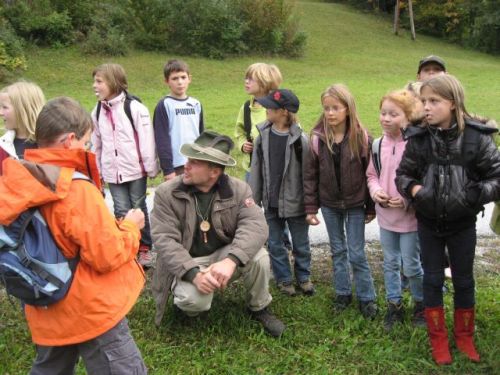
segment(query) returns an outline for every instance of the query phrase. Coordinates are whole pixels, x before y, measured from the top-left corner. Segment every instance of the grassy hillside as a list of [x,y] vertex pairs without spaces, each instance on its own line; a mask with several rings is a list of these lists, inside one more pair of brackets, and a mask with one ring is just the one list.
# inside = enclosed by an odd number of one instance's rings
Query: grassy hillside
[[[417,63],[421,57],[431,54],[437,54],[444,58],[451,73],[457,75],[465,86],[469,111],[500,119],[500,58],[468,50],[431,38],[419,35],[414,42],[405,31],[398,36],[392,34],[391,20],[361,13],[349,7],[337,4],[309,2],[299,2],[298,7],[303,27],[309,36],[305,57],[296,60],[259,56],[229,59],[222,61],[185,57],[191,67],[193,78],[189,94],[199,99],[204,106],[207,126],[231,135],[239,108],[247,97],[243,89],[243,74],[248,65],[257,61],[266,61],[276,63],[284,74],[284,87],[294,89],[301,101],[299,116],[303,127],[308,131],[320,114],[319,94],[330,84],[340,82],[347,84],[355,95],[362,120],[374,134],[379,134],[378,117],[378,106],[381,96],[390,90],[399,88],[415,78]],[[116,58],[86,57],[73,49],[48,50],[37,49],[30,52],[26,77],[39,83],[49,97],[67,95],[77,98],[90,110],[96,101],[91,88],[92,81],[91,76],[92,69],[100,63],[111,61],[123,64],[128,74],[130,91],[141,97],[152,112],[158,100],[167,92],[163,83],[162,68],[167,59],[178,56],[156,53],[136,52],[126,57]]]
[[[213,308],[207,318],[187,323],[175,316],[171,306],[160,329],[153,325],[154,303],[147,289],[129,316],[131,328],[151,374],[452,374],[487,374],[498,373],[500,353],[498,345],[500,308],[498,302],[500,289],[498,239],[489,239],[482,247],[489,248],[476,261],[478,311],[477,316],[477,347],[483,358],[480,364],[471,364],[453,348],[454,364],[440,369],[432,363],[425,330],[413,329],[409,322],[412,309],[408,307],[405,323],[388,335],[383,331],[384,295],[380,247],[376,244],[368,244],[370,262],[374,274],[381,312],[373,323],[362,319],[355,305],[340,315],[332,311],[331,261],[325,249],[315,249],[316,256],[313,261],[313,280],[319,292],[312,298],[300,297],[291,300],[274,292],[273,310],[289,325],[285,335],[278,340],[266,336],[257,323],[250,321],[245,313],[243,292],[241,282],[232,286],[223,294],[215,295]],[[320,113],[319,97],[324,88],[335,82],[345,82],[355,94],[362,119],[373,134],[379,134],[378,105],[380,97],[389,90],[401,87],[415,77],[418,60],[425,55],[438,54],[446,60],[450,71],[461,79],[467,90],[469,110],[500,119],[500,59],[460,48],[431,38],[420,36],[414,43],[406,32],[399,36],[392,35],[391,21],[364,14],[343,5],[301,1],[298,5],[304,29],[310,34],[305,57],[295,60],[256,56],[216,61],[199,58],[185,57],[192,69],[193,82],[189,93],[203,102],[207,126],[232,135],[238,109],[247,98],[243,89],[243,74],[248,65],[257,61],[275,62],[281,69],[285,79],[283,86],[295,90],[301,101],[300,118],[304,129],[309,130]],[[138,52],[127,57],[110,59],[82,56],[74,49],[47,50],[37,49],[29,53],[29,69],[24,78],[38,82],[49,98],[61,95],[69,95],[79,100],[90,110],[95,103],[91,74],[93,68],[100,63],[112,61],[122,64],[127,69],[131,92],[140,96],[151,111],[165,91],[162,75],[163,63],[172,55]],[[34,351],[20,307],[11,305],[0,289],[0,374],[27,374],[34,356]],[[452,307],[451,292],[445,296],[447,307]],[[448,308],[448,322],[450,327],[452,311]],[[409,295],[405,293],[405,303],[410,306]],[[85,373],[81,363],[77,374]]]

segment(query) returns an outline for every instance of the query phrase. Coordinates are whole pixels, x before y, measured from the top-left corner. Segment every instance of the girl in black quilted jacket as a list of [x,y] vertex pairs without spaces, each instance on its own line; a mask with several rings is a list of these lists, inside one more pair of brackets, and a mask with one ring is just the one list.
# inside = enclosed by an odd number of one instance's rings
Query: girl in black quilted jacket
[[433,358],[439,364],[448,364],[452,361],[449,349],[444,314],[442,288],[444,280],[445,247],[448,248],[454,288],[454,336],[457,348],[473,361],[479,361],[480,357],[475,348],[473,339],[474,329],[474,288],[473,265],[476,242],[476,216],[484,204],[500,198],[500,154],[491,135],[497,132],[496,127],[487,126],[479,119],[469,115],[464,106],[464,91],[459,81],[451,75],[442,75],[423,83],[421,90],[421,98],[426,116],[420,125],[408,128],[404,135],[408,141],[402,160],[396,174],[396,182],[399,192],[412,202],[416,210],[424,271],[424,295],[425,313]]

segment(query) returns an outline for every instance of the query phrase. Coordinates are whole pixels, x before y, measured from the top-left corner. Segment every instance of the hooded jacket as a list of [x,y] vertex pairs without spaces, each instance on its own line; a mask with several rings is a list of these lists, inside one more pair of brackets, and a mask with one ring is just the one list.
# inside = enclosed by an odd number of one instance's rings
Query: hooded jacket
[[[474,222],[478,212],[482,209],[482,205],[491,201],[500,199],[500,154],[491,136],[497,129],[489,127],[478,121],[466,118],[465,125],[470,131],[477,132],[478,139],[473,151],[475,155],[471,163],[467,166],[463,145],[465,139],[464,132],[459,132],[456,124],[447,129],[443,129],[426,125],[408,127],[404,135],[408,142],[399,167],[396,172],[396,182],[399,192],[405,197],[412,202],[416,210],[417,218],[426,222],[431,226],[437,226],[438,231],[454,229],[469,225]],[[414,185],[423,185],[415,197],[411,197],[411,191]]]
[[[394,198],[401,197],[395,184],[396,170],[399,165],[405,149],[406,143],[400,132],[396,137],[386,132],[385,132],[380,145],[380,158],[381,166],[380,175],[377,174],[371,157],[366,173],[368,186],[372,199],[376,192],[383,190],[389,197]],[[417,231],[417,222],[414,209],[408,206],[408,203],[405,198],[405,207],[399,208],[383,207],[379,204],[375,204],[376,213],[379,226],[387,230],[399,233],[413,232]]]
[[[0,179],[0,223],[7,226],[22,212],[31,207],[39,207],[57,244],[67,258],[80,257],[70,289],[63,299],[46,307],[25,306],[25,314],[34,342],[39,345],[58,346],[80,343],[94,338],[110,330],[126,315],[136,302],[145,280],[142,269],[135,259],[139,245],[140,232],[135,224],[127,220],[117,222],[105,204],[100,191],[99,173],[95,164],[95,155],[81,150],[51,149],[26,150],[24,162],[8,158],[4,163],[4,174]],[[89,176],[94,183],[84,180],[71,180],[75,170]]]
[[[301,216],[305,214],[304,206],[303,169],[305,165],[305,159],[309,152],[309,143],[307,137],[303,134],[302,130],[297,124],[293,124],[290,128],[290,133],[288,137],[283,175],[279,193],[279,202],[278,213],[279,217],[285,218]],[[259,135],[255,142],[252,158],[251,174],[249,183],[252,190],[255,201],[267,211],[269,200],[269,190],[271,182],[269,158],[269,146],[272,123],[267,121],[258,127]],[[295,143],[299,143],[302,151],[299,157]]]

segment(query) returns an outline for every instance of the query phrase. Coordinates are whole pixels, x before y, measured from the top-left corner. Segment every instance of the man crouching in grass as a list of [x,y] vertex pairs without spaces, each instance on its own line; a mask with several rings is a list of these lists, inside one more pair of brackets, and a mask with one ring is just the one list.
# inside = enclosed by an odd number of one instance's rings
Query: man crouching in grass
[[268,253],[263,246],[267,239],[268,229],[262,210],[254,203],[249,186],[245,182],[224,174],[225,166],[233,166],[237,163],[229,154],[234,144],[230,138],[210,131],[205,131],[192,144],[184,144],[181,148],[181,153],[188,158],[183,174],[170,181],[161,184],[156,191],[151,219],[153,240],[158,253],[157,264],[153,277],[152,290],[156,303],[155,323],[159,325],[164,314],[169,295],[173,294],[175,306],[190,318],[210,309],[215,291],[225,289],[228,283],[241,276],[247,292],[248,309],[251,316],[262,324],[263,328],[272,336],[279,338],[286,326],[272,314],[268,308],[272,298],[269,292],[270,266]]

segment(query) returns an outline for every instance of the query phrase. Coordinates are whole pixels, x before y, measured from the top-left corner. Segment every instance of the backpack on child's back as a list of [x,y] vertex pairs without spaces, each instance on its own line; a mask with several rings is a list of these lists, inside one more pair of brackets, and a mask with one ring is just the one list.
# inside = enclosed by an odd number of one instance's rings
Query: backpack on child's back
[[[33,207],[23,212],[10,224],[6,226],[0,226],[0,281],[6,289],[8,295],[12,295],[26,304],[38,306],[46,306],[54,303],[64,298],[70,287],[79,257],[69,259],[65,257],[55,242],[48,226],[37,207]],[[73,180],[82,179],[90,181],[88,177],[76,171],[73,176]]]

